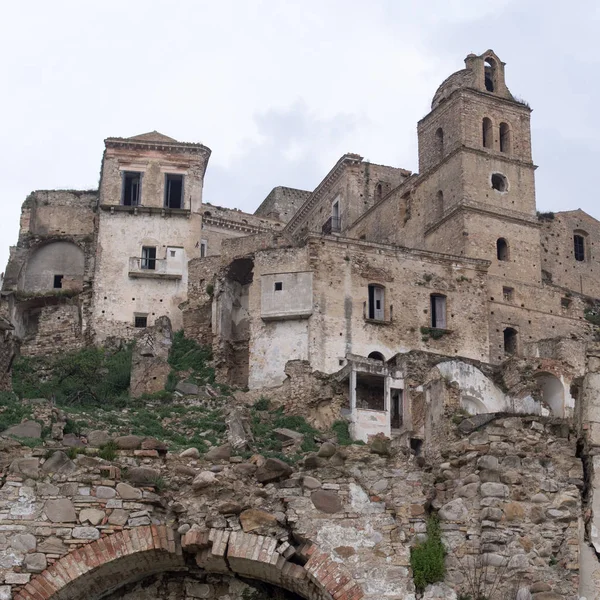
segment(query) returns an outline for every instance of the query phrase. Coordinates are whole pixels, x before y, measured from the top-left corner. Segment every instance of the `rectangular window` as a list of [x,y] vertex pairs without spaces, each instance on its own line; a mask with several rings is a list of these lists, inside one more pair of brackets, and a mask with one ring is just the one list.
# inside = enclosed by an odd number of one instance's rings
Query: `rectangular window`
[[512,302],[514,293],[514,288],[508,287],[503,287],[503,297],[506,302]]
[[283,289],[283,283],[281,282],[275,282],[274,285],[274,290],[277,291],[282,291]]
[[431,321],[431,327],[438,329],[446,329],[447,325],[446,320],[446,297],[441,295],[430,295]]
[[183,208],[183,175],[171,174],[165,174],[165,207],[176,209],[180,209]]
[[585,261],[585,238],[581,235],[573,235],[574,249],[574,256],[576,261]]
[[146,328],[147,326],[147,316],[143,315],[136,315],[134,318],[134,326],[137,328]]
[[141,268],[149,270],[156,270],[156,247],[142,247]]
[[142,173],[136,172],[129,172],[127,171],[122,173],[122,205],[127,206],[137,206],[140,204],[141,194],[141,185]]
[[208,245],[206,240],[201,240],[200,247],[200,257],[206,257],[207,255],[208,248],[207,247]]
[[368,285],[368,318],[370,319],[383,321],[385,317],[384,302],[384,288],[377,285]]
[[62,282],[64,275],[54,275],[53,286],[54,289],[61,289],[62,287]]

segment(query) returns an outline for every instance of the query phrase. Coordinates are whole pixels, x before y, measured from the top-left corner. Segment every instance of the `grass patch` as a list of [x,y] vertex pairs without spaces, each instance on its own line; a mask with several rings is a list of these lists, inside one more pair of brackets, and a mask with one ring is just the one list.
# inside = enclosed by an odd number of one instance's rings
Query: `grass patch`
[[342,446],[346,446],[351,445],[353,441],[350,435],[348,422],[345,420],[339,420],[334,422],[331,428],[335,434],[337,438],[338,444]]
[[29,407],[23,405],[19,400],[16,395],[10,392],[0,392],[0,432],[3,431],[13,425],[19,424],[22,421],[27,418],[31,418],[31,412]]
[[102,445],[99,450],[98,455],[101,458],[108,461],[114,461],[117,455],[118,448],[117,444],[112,440]]
[[416,545],[411,551],[410,562],[413,573],[413,578],[417,591],[422,593],[427,585],[435,583],[443,580],[445,575],[445,558],[446,552],[441,539],[441,534],[439,522],[437,516],[430,516],[427,521],[427,538],[425,542]]

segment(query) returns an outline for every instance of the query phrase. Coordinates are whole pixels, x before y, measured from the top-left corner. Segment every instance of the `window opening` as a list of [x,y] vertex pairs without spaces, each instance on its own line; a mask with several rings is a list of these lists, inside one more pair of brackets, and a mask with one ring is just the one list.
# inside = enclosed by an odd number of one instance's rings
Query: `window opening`
[[374,285],[368,285],[368,318],[375,320],[384,320],[384,289],[382,286]]
[[331,230],[335,232],[340,231],[341,227],[340,210],[340,204],[337,199],[332,205],[331,224]]
[[125,171],[122,176],[123,180],[122,189],[122,204],[126,206],[137,206],[140,204],[141,192],[141,182],[142,174],[138,172],[129,172]]
[[444,208],[444,197],[443,193],[440,189],[436,195],[435,212],[435,216],[436,218],[440,218],[442,216]]
[[274,290],[277,291],[282,291],[283,289],[283,282],[275,282],[274,285]]
[[507,241],[503,238],[499,238],[497,241],[497,259],[501,261],[509,261],[509,249]]
[[482,136],[483,146],[486,148],[493,148],[493,130],[492,121],[487,117],[483,119],[482,126]]
[[362,373],[357,373],[356,386],[356,408],[380,411],[385,411],[385,402],[384,398],[385,392],[385,378],[382,376],[373,375]]
[[571,305],[572,300],[570,298],[566,297],[562,297],[561,300],[561,306],[564,308],[569,308]]
[[171,257],[175,257],[176,255],[176,251],[174,250],[170,250],[170,255]]
[[381,199],[383,195],[383,188],[381,183],[378,183],[375,189],[375,200],[377,201]]
[[147,316],[142,316],[136,315],[134,320],[134,324],[136,328],[146,328],[147,326]]
[[503,287],[503,297],[505,301],[510,302],[513,300],[514,290],[514,288],[508,287]]
[[403,389],[391,389],[391,429],[400,429],[403,424]]
[[206,240],[202,240],[200,244],[200,257],[206,257],[207,255],[207,245],[208,245]]
[[142,247],[142,251],[141,268],[149,270],[156,270],[156,247],[147,247]]
[[504,350],[506,354],[512,355],[516,354],[517,350],[518,332],[514,329],[509,327],[504,330],[503,334],[504,338]]
[[441,160],[443,158],[444,148],[444,133],[442,128],[438,128],[435,135],[436,141],[436,151],[438,160]]
[[179,209],[183,208],[183,175],[173,174],[165,174],[165,206],[169,208]]
[[505,123],[501,123],[499,128],[500,138],[500,151],[506,153],[511,151],[510,127]]
[[442,295],[434,294],[430,296],[431,320],[431,327],[438,329],[446,329],[446,297]]
[[580,262],[585,260],[585,237],[579,234],[575,234],[573,237],[574,249],[574,254],[575,260]]
[[498,173],[494,173],[491,177],[492,188],[498,191],[503,192],[507,191],[508,183],[506,177],[503,175]]
[[484,65],[485,87],[488,92],[495,92],[496,72],[496,65],[495,61],[491,58],[486,58]]
[[382,353],[375,351],[376,352],[371,352],[368,356],[369,359],[377,360],[383,362],[384,362],[385,359]]
[[60,289],[63,287],[62,284],[62,280],[63,282],[64,275],[59,274],[55,274],[54,276],[53,283],[53,288],[56,289]]

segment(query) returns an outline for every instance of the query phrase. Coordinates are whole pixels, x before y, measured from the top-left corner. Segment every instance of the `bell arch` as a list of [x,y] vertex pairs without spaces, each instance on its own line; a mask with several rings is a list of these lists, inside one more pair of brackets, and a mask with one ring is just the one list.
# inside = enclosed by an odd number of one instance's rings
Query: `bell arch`
[[308,600],[329,600],[342,594],[355,600],[361,600],[364,596],[361,588],[342,564],[332,561],[331,556],[309,541],[296,548],[294,562],[288,561],[280,551],[280,542],[274,538],[241,532],[212,529],[207,531],[191,530],[179,541],[172,529],[161,524],[124,530],[99,539],[70,552],[34,578],[14,595],[14,600],[95,600],[115,591],[127,584],[151,575],[167,571],[186,570],[186,555],[195,554],[195,563],[206,571],[243,577],[271,584],[289,591]]

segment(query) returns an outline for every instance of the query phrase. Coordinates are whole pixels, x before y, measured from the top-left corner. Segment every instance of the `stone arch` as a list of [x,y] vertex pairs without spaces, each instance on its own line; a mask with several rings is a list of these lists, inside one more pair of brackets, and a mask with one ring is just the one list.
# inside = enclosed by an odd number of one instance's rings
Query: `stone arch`
[[55,276],[61,276],[61,287],[78,291],[82,289],[85,265],[85,258],[83,250],[75,243],[68,241],[53,241],[36,247],[31,253],[20,274],[18,288],[19,290],[33,292],[55,289]]
[[476,415],[489,413],[490,411],[483,401],[472,396],[466,395],[461,395],[461,407],[465,410],[471,415]]
[[257,580],[278,586],[309,600],[326,600],[346,598],[361,600],[364,596],[362,590],[343,565],[332,560],[329,555],[310,542],[304,543],[293,552],[294,562],[288,561],[290,547],[271,537],[214,529],[205,531],[191,530],[178,542],[172,529],[161,524],[124,530],[102,538],[72,551],[35,577],[14,595],[14,600],[77,600],[81,598],[93,600],[141,578],[162,572],[184,570],[186,566],[186,555],[195,554],[195,563],[208,572],[215,572]]

